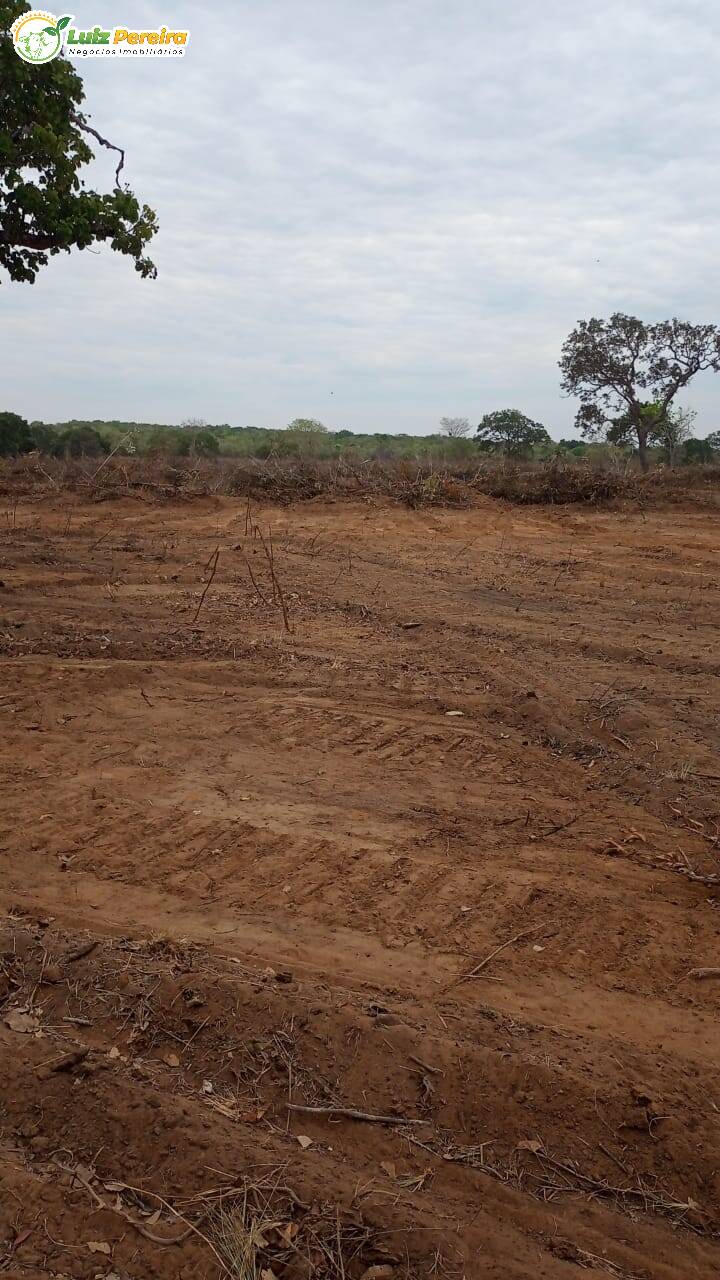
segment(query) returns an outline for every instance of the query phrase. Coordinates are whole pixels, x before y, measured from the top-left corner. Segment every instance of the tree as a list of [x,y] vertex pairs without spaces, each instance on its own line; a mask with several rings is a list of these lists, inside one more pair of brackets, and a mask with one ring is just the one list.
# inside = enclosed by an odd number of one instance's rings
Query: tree
[[659,421],[655,430],[655,441],[663,448],[665,460],[673,466],[679,459],[684,446],[692,436],[692,430],[697,414],[694,410],[671,406]]
[[204,431],[207,427],[208,424],[204,418],[191,416],[186,418],[181,422],[180,426],[182,430],[193,431]]
[[440,420],[440,426],[442,433],[450,438],[462,438],[468,435],[471,429],[469,419],[461,417],[442,417]]
[[[663,460],[673,465],[677,460],[684,444],[691,436],[693,424],[697,415],[694,410],[670,406],[665,411],[659,402],[640,402],[640,418],[647,445],[659,446],[663,452]],[[625,412],[615,419],[606,431],[606,438],[611,444],[633,444],[636,438],[633,420],[629,412]]]
[[295,432],[306,433],[318,433],[323,434],[327,433],[327,429],[321,421],[310,418],[296,418],[289,423],[287,430]]
[[284,435],[285,440],[282,446],[282,452],[288,452],[304,458],[317,457],[329,442],[325,439],[329,433],[323,423],[318,420],[310,418],[295,418],[289,425]]
[[192,451],[196,456],[203,457],[217,456],[220,449],[220,443],[218,437],[209,430],[202,430],[195,433],[192,443]]
[[189,451],[187,439],[178,428],[161,427],[151,432],[145,441],[143,451],[152,457],[162,455],[169,455],[174,456]]
[[703,439],[691,438],[686,440],[682,448],[683,461],[688,464],[694,464],[711,463],[715,461],[716,453],[708,439]]
[[485,415],[476,430],[475,440],[484,447],[499,451],[509,457],[519,457],[526,456],[536,444],[550,443],[550,437],[543,425],[532,420],[516,409],[502,409]]
[[33,436],[28,422],[18,414],[8,411],[0,412],[0,456],[17,455],[15,454],[30,452],[34,446]]
[[[144,250],[157,229],[156,214],[146,205],[141,206],[129,187],[121,184],[120,176],[124,163],[124,151],[108,141],[89,124],[81,105],[85,98],[82,79],[62,54],[38,68],[24,62],[14,51],[9,27],[27,7],[21,0],[0,0],[0,235],[0,264],[14,281],[34,283],[38,270],[47,264],[49,256],[109,240],[112,249],[133,258],[136,270],[144,277],[155,277],[156,268]],[[113,192],[102,194],[86,187],[78,172],[94,158],[90,138],[119,155]]]
[[55,429],[40,421],[33,421],[30,425],[30,429],[32,437],[32,447],[41,453],[52,454],[57,438],[57,433]]
[[720,431],[716,431],[709,434],[706,438],[706,442],[713,451],[720,451]]
[[675,319],[648,325],[636,318],[617,312],[608,321],[595,318],[580,322],[563,344],[560,362],[562,389],[568,394],[577,396],[581,402],[575,422],[585,436],[591,438],[617,425],[618,416],[627,415],[628,430],[637,442],[639,457],[643,471],[648,467],[648,445],[654,432],[662,425],[675,396],[698,372],[708,369],[720,371],[720,331],[713,325],[695,325]]
[[88,456],[99,456],[109,453],[109,447],[107,442],[96,429],[88,425],[71,427],[60,433],[53,448],[53,453],[57,456],[73,457]]

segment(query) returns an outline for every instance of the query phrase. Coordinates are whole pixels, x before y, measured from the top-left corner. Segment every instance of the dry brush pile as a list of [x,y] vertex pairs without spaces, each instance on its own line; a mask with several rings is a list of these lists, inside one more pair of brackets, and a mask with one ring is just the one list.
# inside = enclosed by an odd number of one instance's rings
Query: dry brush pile
[[0,462],[0,492],[9,495],[47,496],[56,491],[73,491],[97,501],[144,493],[156,500],[178,500],[217,495],[235,495],[287,504],[323,496],[331,498],[383,498],[414,508],[433,506],[469,507],[479,494],[519,504],[566,504],[611,505],[622,502],[679,501],[717,505],[720,492],[720,468],[707,466],[678,470],[659,468],[647,476],[633,471],[617,471],[554,460],[541,464],[487,461],[480,465],[448,464],[439,469],[429,462],[419,464],[406,461],[331,461],[280,459],[195,459],[177,460],[115,456],[98,463],[97,458],[55,459],[33,454]]

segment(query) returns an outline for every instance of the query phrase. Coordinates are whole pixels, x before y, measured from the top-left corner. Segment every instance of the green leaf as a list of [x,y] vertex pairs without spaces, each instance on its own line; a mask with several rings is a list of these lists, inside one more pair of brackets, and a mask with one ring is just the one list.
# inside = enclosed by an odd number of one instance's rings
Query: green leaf
[[49,26],[43,29],[43,33],[54,35],[58,35],[58,28],[51,26]]
[[57,28],[58,32],[62,30],[70,24],[71,18],[70,16],[64,16],[60,18],[57,24]]

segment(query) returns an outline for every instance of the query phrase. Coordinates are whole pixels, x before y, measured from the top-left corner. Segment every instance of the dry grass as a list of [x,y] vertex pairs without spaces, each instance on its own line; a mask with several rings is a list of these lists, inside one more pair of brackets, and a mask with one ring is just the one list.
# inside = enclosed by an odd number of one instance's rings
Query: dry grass
[[685,760],[679,762],[672,768],[666,772],[664,776],[669,780],[674,781],[687,781],[693,774],[695,770],[695,766],[693,762],[689,760]]
[[277,1226],[271,1221],[265,1222],[254,1216],[250,1211],[245,1193],[241,1202],[228,1209],[220,1202],[211,1229],[213,1242],[226,1270],[227,1276],[235,1280],[256,1280],[259,1271],[260,1251],[267,1247],[266,1231]]
[[280,1185],[277,1170],[253,1180],[247,1179],[241,1192],[221,1192],[207,1227],[214,1252],[222,1263],[226,1280],[260,1280],[265,1275],[281,1275],[291,1266],[294,1272],[328,1280],[348,1280],[348,1276],[364,1273],[377,1254],[377,1241],[371,1228],[360,1221],[358,1213],[346,1213],[335,1206],[305,1205],[290,1188]]

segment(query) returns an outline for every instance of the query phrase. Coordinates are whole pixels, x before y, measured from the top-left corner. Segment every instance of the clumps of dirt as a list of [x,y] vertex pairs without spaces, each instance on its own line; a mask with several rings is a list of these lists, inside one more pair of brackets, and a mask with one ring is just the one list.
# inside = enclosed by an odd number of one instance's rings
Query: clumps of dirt
[[[695,1191],[698,1155],[689,1151],[670,1175],[655,1147],[669,1108],[681,1119],[689,1102],[676,1086],[647,1082],[627,1088],[627,1065],[609,1061],[603,1091],[529,1050],[528,1029],[493,1017],[483,1025],[482,1044],[466,1044],[460,1057],[436,1036],[412,1025],[412,1011],[398,998],[395,1015],[383,1004],[271,967],[214,955],[197,944],[177,940],[68,936],[47,919],[10,916],[0,935],[0,967],[8,983],[0,1008],[3,1184],[42,1210],[59,1272],[63,1249],[112,1258],[115,1267],[160,1250],[169,1268],[132,1274],[182,1275],[177,1262],[216,1263],[230,1279],[405,1280],[428,1273],[440,1241],[449,1239],[447,1222],[435,1223],[434,1206],[442,1198],[446,1217],[466,1216],[476,1193],[474,1180],[461,1188],[453,1172],[484,1179],[484,1202],[493,1183],[533,1204],[572,1198],[635,1218],[664,1220],[698,1238],[715,1239],[719,1229],[712,1210],[712,1156]],[[11,1245],[19,1263],[36,1247],[37,1230],[20,1218]],[[14,1200],[0,1201],[0,1232]],[[572,1130],[582,1112],[584,1139],[576,1143]],[[93,1255],[75,1274],[92,1276]],[[466,1223],[460,1236],[469,1249],[473,1243]],[[568,1122],[558,1116],[559,1096]],[[462,1081],[482,1083],[470,1092]]]
[[[370,1213],[333,1152],[338,1140],[311,1138],[290,1120],[285,1099],[293,1092],[307,1098],[336,1096],[337,1082],[322,1080],[318,1064],[308,1060],[306,1022],[291,972],[213,961],[202,948],[177,941],[67,937],[50,921],[16,914],[0,929],[0,971],[5,983],[0,1001],[0,1271],[16,1266],[18,1275],[169,1277],[217,1274],[232,1280],[409,1280],[428,1271],[384,1230],[399,1223],[403,1238],[412,1238],[406,1212]],[[420,1234],[420,1256],[433,1254]]]

